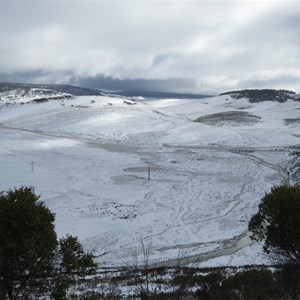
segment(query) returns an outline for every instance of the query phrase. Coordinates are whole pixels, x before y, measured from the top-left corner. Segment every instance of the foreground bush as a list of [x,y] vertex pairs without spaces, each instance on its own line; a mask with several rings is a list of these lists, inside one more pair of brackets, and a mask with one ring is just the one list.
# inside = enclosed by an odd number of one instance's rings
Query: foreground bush
[[84,252],[82,247],[76,237],[69,236],[58,241],[54,227],[54,215],[39,198],[35,193],[33,187],[20,187],[22,188],[0,192],[0,300],[31,299],[45,295],[49,295],[55,299],[64,299],[68,287],[75,275],[82,276],[95,271],[96,266],[91,255]]

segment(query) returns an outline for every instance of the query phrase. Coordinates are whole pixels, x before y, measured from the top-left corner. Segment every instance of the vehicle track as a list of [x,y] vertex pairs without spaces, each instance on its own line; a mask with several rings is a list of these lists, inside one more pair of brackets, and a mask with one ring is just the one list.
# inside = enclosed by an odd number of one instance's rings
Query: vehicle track
[[[261,151],[269,152],[278,151],[287,151],[286,147],[234,147],[218,145],[198,146],[187,146],[164,144],[159,147],[166,148],[177,149],[185,151],[186,150],[197,149],[214,151],[229,152],[244,156],[253,161],[259,165],[263,165],[277,172],[282,179],[282,183],[289,183],[289,174],[284,168],[277,164],[270,163],[254,155],[253,153]],[[96,140],[68,134],[58,134],[49,132],[6,126],[1,123],[0,128],[6,130],[12,130],[30,133],[52,138],[67,139],[83,143],[88,147],[102,148],[106,150],[120,152],[137,153],[144,154],[145,152],[140,145],[136,144],[132,146],[122,141],[118,142],[103,140]],[[173,267],[179,264],[181,265],[185,265],[231,254],[247,246],[251,245],[253,241],[249,239],[248,232],[246,232],[241,235],[225,241],[223,247],[207,253],[199,254],[181,258],[167,260],[151,265],[153,267],[157,267],[164,266]],[[184,228],[192,242],[186,245],[178,245],[170,246],[170,249],[183,248],[189,247],[197,244],[197,237],[188,226],[193,224],[186,223],[184,219],[189,210],[189,204],[191,197],[196,197],[193,193],[193,186],[191,178],[188,176],[187,193],[187,197],[183,204],[179,206],[177,217],[181,226]],[[224,215],[200,220],[200,222],[205,222],[222,218],[226,216],[235,209],[239,203],[238,198],[243,194],[246,187],[251,181],[243,184],[240,191],[234,198],[237,202],[230,210],[226,211]],[[160,235],[166,232],[169,228],[165,228],[162,232],[156,233],[154,236]],[[229,244],[231,246],[225,246]]]

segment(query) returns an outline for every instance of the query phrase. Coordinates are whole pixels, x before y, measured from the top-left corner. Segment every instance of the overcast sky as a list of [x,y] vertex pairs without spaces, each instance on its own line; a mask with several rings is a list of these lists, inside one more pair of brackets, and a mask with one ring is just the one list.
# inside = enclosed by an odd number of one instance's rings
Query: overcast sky
[[186,92],[218,92],[246,88],[284,88],[300,92],[300,1],[129,1],[54,1],[0,0],[0,81],[11,81],[41,83],[68,83],[109,90],[134,89]]

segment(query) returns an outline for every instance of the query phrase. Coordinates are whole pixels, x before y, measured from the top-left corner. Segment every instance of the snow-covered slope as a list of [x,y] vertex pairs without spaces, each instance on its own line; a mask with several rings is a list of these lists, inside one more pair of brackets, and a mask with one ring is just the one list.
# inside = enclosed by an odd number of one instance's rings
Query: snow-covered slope
[[246,98],[234,99],[226,95],[196,100],[181,100],[171,99],[131,101],[117,98],[94,96],[77,97],[66,101],[64,106],[60,101],[51,101],[40,104],[33,103],[9,106],[0,104],[0,168],[5,171],[0,173],[0,190],[26,185],[33,185],[43,200],[56,214],[56,228],[59,235],[73,234],[78,236],[88,250],[93,251],[101,265],[115,265],[129,263],[132,258],[140,255],[140,240],[145,239],[148,245],[152,243],[151,262],[156,263],[180,257],[188,257],[185,263],[203,259],[214,259],[211,264],[234,264],[264,261],[259,244],[252,245],[247,237],[247,224],[252,214],[256,212],[261,197],[275,184],[287,183],[290,179],[287,169],[300,142],[300,103],[289,99],[286,103],[272,102],[250,103]]
[[36,88],[32,88],[26,89],[18,88],[12,90],[4,91],[0,92],[0,105],[4,103],[7,104],[25,103],[32,102],[45,102],[49,100],[62,100],[70,98],[72,98],[71,94],[64,93],[49,89]]

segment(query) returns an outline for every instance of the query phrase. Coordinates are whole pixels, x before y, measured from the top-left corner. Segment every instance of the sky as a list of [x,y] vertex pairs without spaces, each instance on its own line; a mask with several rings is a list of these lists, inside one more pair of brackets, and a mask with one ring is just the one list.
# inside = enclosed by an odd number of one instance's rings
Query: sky
[[36,1],[18,0],[0,0],[0,82],[11,82],[73,84],[87,87],[113,91],[122,90],[143,90],[171,92],[215,93],[247,88],[276,88],[289,89],[300,93],[300,1],[190,1],[186,0],[178,1],[95,1],[74,1],[42,0]]

